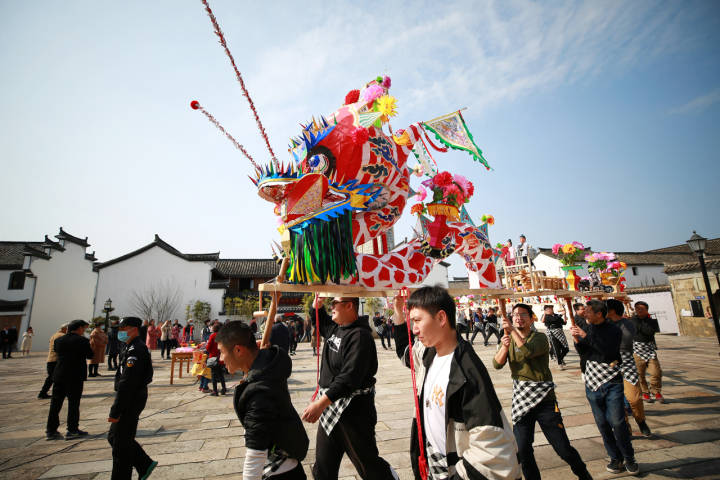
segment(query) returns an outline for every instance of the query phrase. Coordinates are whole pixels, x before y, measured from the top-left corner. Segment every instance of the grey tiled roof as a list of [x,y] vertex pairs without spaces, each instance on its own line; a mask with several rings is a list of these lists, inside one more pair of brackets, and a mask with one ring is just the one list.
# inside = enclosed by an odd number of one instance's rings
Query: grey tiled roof
[[229,277],[240,278],[271,278],[276,277],[279,272],[279,266],[275,260],[271,259],[219,259],[216,265],[218,272]]
[[42,249],[43,242],[22,242],[0,241],[0,269],[7,270],[15,270],[22,269],[24,261],[24,255],[25,247],[28,246],[38,249]]
[[219,252],[215,253],[186,254],[181,252],[174,247],[163,240],[156,234],[153,241],[145,246],[124,255],[108,261],[100,263],[96,263],[94,268],[98,270],[140,254],[156,246],[166,251],[171,254],[189,261],[217,261],[219,258]]

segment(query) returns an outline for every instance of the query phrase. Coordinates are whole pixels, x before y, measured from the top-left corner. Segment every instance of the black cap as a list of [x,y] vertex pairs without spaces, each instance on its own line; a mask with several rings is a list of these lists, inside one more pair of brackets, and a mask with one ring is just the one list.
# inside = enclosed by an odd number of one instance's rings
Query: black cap
[[128,327],[135,327],[140,328],[142,325],[142,320],[137,317],[123,317],[119,325],[119,328]]
[[77,320],[73,320],[68,324],[67,329],[68,332],[72,332],[78,329],[84,327],[88,327],[89,323],[85,321],[80,319],[75,319]]

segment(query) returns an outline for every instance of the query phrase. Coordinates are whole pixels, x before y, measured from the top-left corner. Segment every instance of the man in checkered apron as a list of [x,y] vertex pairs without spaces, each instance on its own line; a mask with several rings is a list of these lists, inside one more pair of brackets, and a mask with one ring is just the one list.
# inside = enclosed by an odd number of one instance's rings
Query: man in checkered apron
[[[655,334],[659,332],[659,325],[657,320],[649,316],[647,302],[639,301],[634,304],[636,314],[631,320],[636,330],[634,341],[634,356],[640,379],[640,384],[643,394],[643,399],[648,402],[666,403],[662,394],[662,371],[656,352]],[[646,371],[650,378],[650,386],[646,380]]]
[[512,413],[513,431],[518,447],[518,454],[524,478],[528,480],[541,478],[533,451],[535,424],[539,424],[548,441],[559,456],[570,465],[578,479],[588,479],[592,478],[578,452],[570,444],[556,399],[553,380],[549,367],[549,344],[545,334],[531,330],[532,320],[532,310],[529,305],[517,304],[513,308],[512,317],[513,325],[505,318],[503,325],[505,331],[511,331],[503,336],[501,346],[493,360],[494,368],[499,369],[509,362],[513,382]]
[[607,319],[620,328],[622,332],[622,339],[620,349],[622,362],[619,366],[623,376],[623,381],[625,400],[629,406],[636,421],[643,435],[648,437],[652,434],[647,424],[644,410],[644,406],[639,383],[639,376],[633,356],[633,340],[635,333],[635,327],[629,319],[621,317],[624,313],[624,306],[621,301],[614,299],[610,299],[605,302],[608,308]]
[[398,477],[387,462],[379,456],[375,435],[377,416],[375,405],[375,376],[378,367],[376,347],[367,316],[358,316],[359,299],[335,297],[332,301],[332,317],[325,312],[321,299],[317,299],[313,307],[319,309],[320,334],[325,338],[323,350],[318,393],[302,413],[302,420],[312,423],[320,421],[316,442],[316,460],[311,470],[316,480],[337,479],[342,458],[347,453],[361,478],[366,479],[390,480]]
[[550,343],[552,348],[552,352],[561,370],[565,368],[564,358],[570,350],[568,344],[563,327],[567,321],[555,313],[552,305],[546,305],[544,308],[544,313],[541,320],[546,326]]
[[634,450],[631,442],[629,429],[625,418],[622,376],[619,366],[621,362],[620,348],[622,337],[622,330],[607,320],[607,305],[599,300],[592,300],[587,303],[585,314],[587,331],[576,325],[570,328],[574,341],[576,350],[586,360],[584,375],[586,394],[592,410],[594,418],[603,439],[604,445],[610,457],[610,462],[606,468],[610,473],[620,473],[624,471],[631,473],[639,473],[639,468],[634,456]]

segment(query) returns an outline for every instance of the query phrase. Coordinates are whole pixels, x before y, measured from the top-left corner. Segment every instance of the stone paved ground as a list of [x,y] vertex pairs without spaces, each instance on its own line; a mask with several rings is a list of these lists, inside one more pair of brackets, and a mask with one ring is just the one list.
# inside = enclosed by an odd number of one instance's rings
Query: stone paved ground
[[[45,374],[45,355],[35,354],[29,359],[2,360],[0,367],[0,479],[110,479],[111,453],[106,440],[108,410],[113,398],[111,376],[102,368],[100,378],[90,379],[86,384],[81,406],[81,427],[92,435],[83,441],[45,441],[44,430],[49,401],[35,399]],[[720,478],[720,374],[717,344],[713,340],[663,336],[659,338],[660,357],[664,370],[666,405],[652,404],[647,407],[648,423],[655,434],[651,440],[635,436],[633,442],[644,478]],[[243,430],[232,411],[231,397],[210,397],[198,392],[193,379],[184,378],[169,386],[169,362],[161,360],[155,351],[155,381],[150,387],[150,397],[139,427],[139,441],[159,464],[151,479],[240,479],[244,453]],[[378,413],[377,438],[380,452],[398,471],[403,479],[412,478],[408,448],[412,404],[409,371],[400,365],[393,352],[382,349],[378,343],[380,364],[376,402]],[[581,384],[577,355],[572,351],[568,358],[571,368],[565,371],[553,369],[560,404],[570,439],[596,478],[612,477],[605,472],[606,455]],[[290,383],[293,400],[298,411],[302,411],[314,390],[316,370],[309,343],[300,346]],[[550,448],[539,431],[536,437],[536,457],[544,477],[559,480],[573,477],[570,470]],[[498,394],[509,418],[511,384],[507,370],[496,372],[490,367],[494,347],[475,346],[490,371]],[[356,478],[353,466],[344,459],[340,478]],[[313,448],[316,425],[306,425]],[[305,462],[306,471],[316,455],[311,449]],[[64,428],[65,409],[62,410],[61,433]]]

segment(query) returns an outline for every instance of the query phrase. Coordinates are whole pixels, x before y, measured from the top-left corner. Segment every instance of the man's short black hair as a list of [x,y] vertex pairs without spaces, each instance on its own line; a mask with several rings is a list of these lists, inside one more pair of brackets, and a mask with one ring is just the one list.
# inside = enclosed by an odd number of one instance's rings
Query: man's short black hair
[[530,317],[532,318],[534,315],[534,313],[531,306],[523,303],[518,303],[513,306],[511,313],[515,311],[515,309],[520,308],[526,310]]
[[585,306],[581,303],[577,303],[573,304],[573,309],[576,311]]
[[408,300],[407,305],[408,311],[415,307],[426,311],[434,316],[440,311],[443,310],[448,318],[448,322],[453,330],[455,329],[455,319],[456,311],[455,302],[446,289],[440,286],[426,286],[420,288],[411,294]]
[[624,314],[625,308],[622,302],[616,299],[609,299],[605,301],[608,311],[614,311],[618,316],[622,316]]
[[607,312],[608,308],[604,301],[594,299],[587,302],[586,306],[591,309],[595,313],[602,313],[603,318],[607,317]]
[[489,307],[489,309],[488,310],[493,313],[495,313],[497,311],[496,307]]
[[643,301],[638,301],[633,305],[636,307],[640,305],[645,306],[648,310],[649,308],[649,304]]
[[226,323],[218,332],[215,340],[217,343],[222,344],[228,349],[232,349],[236,344],[247,348],[252,351],[257,350],[258,348],[253,332],[250,326],[240,321],[232,321]]
[[68,332],[73,332],[81,328],[89,326],[88,322],[85,321],[80,319],[75,319],[77,320],[73,320],[68,324],[67,331]]
[[552,305],[545,305],[543,308],[544,310],[550,308],[550,309],[554,309],[554,306]]

